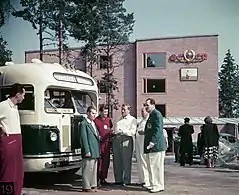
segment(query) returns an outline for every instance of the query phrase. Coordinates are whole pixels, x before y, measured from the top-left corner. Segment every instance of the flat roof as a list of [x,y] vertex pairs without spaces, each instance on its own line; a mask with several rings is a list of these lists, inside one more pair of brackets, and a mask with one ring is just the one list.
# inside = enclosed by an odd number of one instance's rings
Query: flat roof
[[161,40],[174,39],[180,39],[189,38],[193,38],[208,37],[217,37],[220,35],[216,34],[207,35],[203,34],[205,35],[193,35],[179,36],[175,36],[161,37],[151,38],[141,39],[137,39],[136,42],[147,41]]
[[[125,45],[130,44],[134,44],[138,42],[145,41],[163,40],[172,39],[177,39],[192,38],[209,37],[216,37],[220,35],[216,34],[211,34],[207,35],[203,34],[204,35],[193,35],[177,36],[160,37],[151,38],[137,39],[136,40],[131,42],[125,43]],[[43,52],[53,52],[58,51],[58,48],[55,48],[51,49],[44,49]],[[83,46],[81,47],[72,47],[68,49],[75,51],[80,50],[84,47]],[[25,51],[25,54],[32,53],[36,53],[40,51],[38,50],[27,50],[29,51]]]

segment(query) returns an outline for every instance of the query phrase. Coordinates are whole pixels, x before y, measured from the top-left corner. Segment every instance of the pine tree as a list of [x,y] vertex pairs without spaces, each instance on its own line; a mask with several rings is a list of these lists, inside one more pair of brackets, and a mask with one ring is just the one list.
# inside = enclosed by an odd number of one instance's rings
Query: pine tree
[[99,54],[107,56],[106,65],[106,71],[102,76],[101,80],[105,85],[107,90],[106,93],[106,103],[109,108],[109,114],[112,118],[113,111],[111,108],[118,109],[118,100],[113,92],[119,90],[118,86],[118,82],[114,74],[115,69],[123,65],[124,61],[117,60],[117,57],[119,54],[126,53],[129,48],[125,45],[129,42],[129,37],[133,31],[134,22],[134,17],[133,13],[128,13],[123,4],[125,0],[102,0],[101,2],[103,6],[100,7],[99,11],[101,14],[103,23],[101,30],[100,38],[98,43],[104,46],[100,50]]
[[24,9],[16,11],[12,15],[16,17],[22,18],[32,24],[33,29],[37,30],[37,34],[39,37],[40,56],[40,60],[43,60],[43,53],[44,47],[49,46],[53,46],[53,47],[57,46],[59,50],[58,56],[60,64],[62,60],[62,53],[64,48],[68,48],[66,43],[67,39],[67,34],[66,36],[67,28],[67,23],[64,16],[65,13],[68,9],[67,5],[68,5],[67,1],[57,0],[21,0],[21,4]]
[[6,20],[10,14],[12,10],[13,11],[14,10],[13,6],[11,4],[11,0],[0,0],[0,27],[4,25],[6,21]]
[[[11,4],[10,0],[0,0],[0,28],[6,23],[6,19],[8,18],[10,14],[14,9]],[[11,51],[7,49],[7,43],[0,34],[0,66],[4,66],[6,61],[11,61],[12,52]]]
[[69,17],[69,21],[71,21],[70,33],[79,41],[83,41],[85,44],[84,50],[83,50],[89,64],[87,67],[87,72],[93,76],[93,65],[95,65],[100,55],[105,57],[103,66],[105,67],[105,71],[102,75],[101,82],[99,83],[103,84],[106,89],[106,103],[109,108],[109,114],[112,118],[113,109],[111,108],[118,109],[118,100],[115,96],[114,92],[119,90],[117,80],[114,74],[116,68],[122,66],[125,62],[118,60],[117,55],[127,52],[128,48],[121,45],[127,44],[129,40],[129,37],[133,31],[134,21],[134,17],[133,13],[128,13],[123,4],[125,0],[82,0],[81,4],[77,3],[77,11]]
[[237,83],[238,73],[238,65],[233,61],[235,61],[232,55],[230,50],[228,50],[226,54],[226,56],[223,61],[219,75],[219,92],[220,112],[224,112],[224,117],[234,117],[238,116],[237,111],[238,106],[238,102],[237,97],[238,97],[239,87]]
[[4,66],[5,64],[5,62],[10,61],[11,61],[12,52],[6,48],[7,44],[7,42],[2,38],[4,37],[0,36],[0,66]]

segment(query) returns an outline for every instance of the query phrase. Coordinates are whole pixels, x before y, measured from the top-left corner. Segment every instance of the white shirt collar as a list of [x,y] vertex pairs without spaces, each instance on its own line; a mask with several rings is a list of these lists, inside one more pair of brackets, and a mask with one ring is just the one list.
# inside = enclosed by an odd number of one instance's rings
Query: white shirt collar
[[17,108],[17,105],[13,104],[13,103],[9,97],[7,100],[10,106],[11,107],[13,108]]

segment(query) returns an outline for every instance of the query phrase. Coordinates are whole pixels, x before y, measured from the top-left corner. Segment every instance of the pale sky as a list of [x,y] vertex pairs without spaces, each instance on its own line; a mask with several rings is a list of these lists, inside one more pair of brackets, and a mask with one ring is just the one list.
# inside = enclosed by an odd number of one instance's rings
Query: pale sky
[[[239,0],[126,0],[125,7],[130,12],[134,12],[136,21],[133,33],[131,37],[131,41],[138,39],[161,37],[174,36],[198,35],[211,34],[219,34],[219,67],[224,57],[227,49],[231,49],[232,54],[239,65]],[[36,31],[32,30],[31,24],[21,19],[11,17],[6,24],[1,30],[5,39],[8,41],[8,48],[13,51],[13,61],[16,63],[22,63],[25,59],[24,52],[31,50],[39,50],[39,45],[38,36],[36,35]],[[78,43],[72,39],[70,42],[70,47],[79,47],[79,43]],[[16,3],[15,7],[20,8],[19,3]],[[12,0],[18,2],[21,0]]]

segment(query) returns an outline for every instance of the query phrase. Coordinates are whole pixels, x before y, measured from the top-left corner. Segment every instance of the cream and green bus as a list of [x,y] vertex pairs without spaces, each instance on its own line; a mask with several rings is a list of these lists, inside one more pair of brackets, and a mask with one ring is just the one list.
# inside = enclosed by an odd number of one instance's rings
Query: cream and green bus
[[25,99],[22,103],[18,105],[21,122],[22,137],[24,164],[24,168],[25,172],[52,172],[73,173],[81,167],[80,146],[78,124],[85,116],[86,112],[88,106],[93,105],[98,106],[98,91],[97,84],[92,77],[81,71],[65,67],[59,64],[44,63],[37,59],[33,59],[31,63],[17,64],[8,61],[5,66],[0,67],[0,101],[5,100],[8,96],[9,87],[15,83],[23,84],[26,91]]

